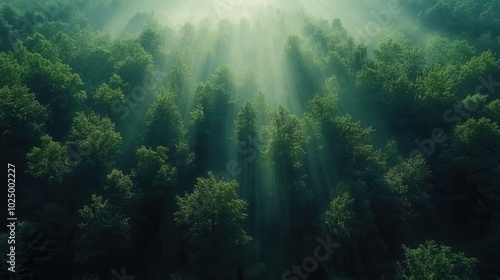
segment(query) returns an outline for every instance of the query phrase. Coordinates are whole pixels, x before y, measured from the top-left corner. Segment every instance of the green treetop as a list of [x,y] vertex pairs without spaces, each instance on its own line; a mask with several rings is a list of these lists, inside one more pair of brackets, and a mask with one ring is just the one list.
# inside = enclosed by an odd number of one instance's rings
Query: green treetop
[[477,261],[475,258],[468,258],[462,253],[454,253],[449,246],[439,245],[434,241],[427,241],[424,245],[420,245],[414,249],[403,246],[403,250],[405,256],[403,262],[398,262],[396,275],[395,279],[400,280],[466,280],[475,279],[472,271]]
[[248,243],[251,239],[242,227],[242,223],[247,216],[246,211],[248,203],[238,197],[237,193],[238,183],[234,181],[217,180],[210,172],[207,177],[199,178],[192,193],[186,193],[183,197],[177,196],[177,203],[179,207],[179,211],[174,214],[175,220],[178,224],[188,226],[188,234],[189,242],[197,248],[199,256],[207,256],[206,254],[215,254],[225,247],[236,244],[243,244]]

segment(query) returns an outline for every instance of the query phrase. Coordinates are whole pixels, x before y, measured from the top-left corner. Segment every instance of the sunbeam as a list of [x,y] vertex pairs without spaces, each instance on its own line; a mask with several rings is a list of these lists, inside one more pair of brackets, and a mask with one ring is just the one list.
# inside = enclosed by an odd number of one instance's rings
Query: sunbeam
[[9,215],[0,235],[0,279],[224,280],[445,279],[499,279],[500,187],[500,103],[497,90],[500,84],[500,6],[498,0],[388,0],[208,0],[85,0],[0,1],[0,149],[7,182],[7,204],[1,204],[0,211]]

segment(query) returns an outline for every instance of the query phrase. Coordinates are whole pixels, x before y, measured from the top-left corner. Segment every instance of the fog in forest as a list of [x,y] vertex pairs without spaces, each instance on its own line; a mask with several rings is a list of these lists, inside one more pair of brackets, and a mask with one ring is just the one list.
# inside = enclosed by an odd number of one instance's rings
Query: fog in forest
[[411,279],[500,279],[500,182],[500,59],[500,3],[496,0],[458,1],[436,0],[352,1],[258,0],[161,0],[145,1],[117,0],[82,0],[0,1],[0,148],[7,195],[0,211],[8,217],[0,233],[0,279],[256,280]]

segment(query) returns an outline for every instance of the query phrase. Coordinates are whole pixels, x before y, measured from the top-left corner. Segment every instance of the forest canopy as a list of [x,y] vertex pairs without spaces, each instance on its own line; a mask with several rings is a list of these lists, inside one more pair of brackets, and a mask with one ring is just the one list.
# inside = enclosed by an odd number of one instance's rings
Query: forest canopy
[[[148,279],[193,280],[340,279],[500,279],[500,97],[500,3],[496,0],[465,1],[429,0],[373,1],[185,0],[156,1],[102,0],[82,1],[52,0],[34,1],[0,1],[0,149],[2,162],[18,176],[9,180],[9,203],[0,205],[0,211],[17,217],[15,232],[5,227],[0,231],[0,279]],[[15,261],[7,253],[15,251]]]

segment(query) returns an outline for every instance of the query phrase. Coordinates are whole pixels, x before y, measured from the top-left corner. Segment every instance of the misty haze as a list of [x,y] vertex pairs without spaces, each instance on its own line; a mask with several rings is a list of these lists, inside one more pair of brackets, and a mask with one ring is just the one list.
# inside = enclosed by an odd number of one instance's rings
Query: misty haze
[[0,1],[0,151],[5,195],[0,207],[4,223],[0,228],[0,279],[145,280],[331,280],[352,279],[439,280],[500,279],[500,2],[496,0],[372,0],[205,0],[74,0]]

